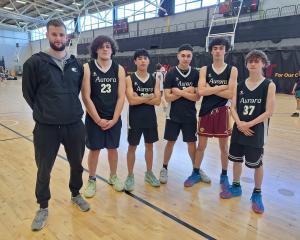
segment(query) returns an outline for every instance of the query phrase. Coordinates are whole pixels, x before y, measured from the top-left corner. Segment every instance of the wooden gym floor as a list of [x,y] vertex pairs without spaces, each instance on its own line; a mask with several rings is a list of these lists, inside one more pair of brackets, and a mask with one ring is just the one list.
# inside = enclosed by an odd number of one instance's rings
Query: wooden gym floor
[[[223,200],[219,198],[220,187],[218,182],[221,168],[217,141],[213,138],[208,145],[202,167],[212,179],[211,185],[200,183],[191,188],[183,188],[183,182],[191,172],[192,166],[187,153],[187,148],[180,138],[176,144],[169,166],[169,182],[159,188],[153,188],[143,182],[145,168],[143,143],[138,148],[135,168],[136,188],[132,194],[116,192],[105,182],[109,174],[106,151],[101,152],[98,168],[97,195],[89,201],[92,208],[90,212],[82,213],[71,204],[68,187],[69,169],[62,148],[52,173],[51,184],[52,198],[50,202],[47,226],[41,232],[31,232],[30,226],[38,206],[34,194],[36,171],[32,140],[33,121],[31,111],[23,99],[21,91],[21,80],[7,82],[0,87],[0,239],[101,239],[105,240],[136,239],[166,240],[173,239],[300,239],[300,160],[299,156],[300,136],[300,118],[291,118],[290,114],[295,109],[295,100],[293,96],[278,94],[275,112],[271,120],[268,143],[265,149],[264,163],[265,175],[263,185],[263,198],[266,212],[261,216],[252,212],[250,198],[253,187],[253,171],[244,167],[241,182],[243,189],[243,195],[237,199]],[[154,145],[154,173],[158,176],[162,163],[165,142],[163,139],[164,119],[162,109],[158,108],[159,129],[160,141]],[[126,137],[127,103],[123,111],[123,124],[119,155],[118,173],[123,181],[127,175],[126,158],[127,144]],[[87,151],[82,165],[87,169]],[[88,177],[87,171],[83,173],[84,184]],[[232,180],[232,164],[230,164],[229,175]]]

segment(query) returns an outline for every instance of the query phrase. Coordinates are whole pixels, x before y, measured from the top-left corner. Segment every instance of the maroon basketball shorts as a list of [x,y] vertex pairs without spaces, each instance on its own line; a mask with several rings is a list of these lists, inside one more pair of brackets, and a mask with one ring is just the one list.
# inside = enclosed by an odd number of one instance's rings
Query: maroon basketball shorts
[[198,128],[198,134],[201,136],[212,137],[223,138],[228,137],[231,135],[232,129],[230,122],[229,110],[229,106],[223,106],[214,109],[209,113],[201,117],[199,117]]

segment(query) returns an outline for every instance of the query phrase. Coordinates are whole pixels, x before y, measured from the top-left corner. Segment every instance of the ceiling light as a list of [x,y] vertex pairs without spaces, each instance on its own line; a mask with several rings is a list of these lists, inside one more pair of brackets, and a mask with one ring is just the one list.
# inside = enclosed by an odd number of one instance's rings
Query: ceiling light
[[40,14],[41,16],[48,17],[50,15],[44,14]]
[[17,3],[26,4],[27,2],[19,0],[16,0]]
[[9,10],[15,10],[13,8],[5,6],[5,7],[2,8]]
[[79,3],[73,2],[72,4],[77,6],[81,6],[81,4]]
[[56,9],[56,11],[63,12],[63,10],[61,9]]

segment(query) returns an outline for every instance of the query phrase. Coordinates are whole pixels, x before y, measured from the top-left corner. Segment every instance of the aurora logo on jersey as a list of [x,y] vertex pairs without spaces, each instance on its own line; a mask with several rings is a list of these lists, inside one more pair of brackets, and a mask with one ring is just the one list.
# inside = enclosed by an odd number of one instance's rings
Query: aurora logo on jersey
[[115,77],[111,78],[100,78],[99,76],[95,79],[95,83],[113,83],[117,82],[117,79]]
[[137,89],[137,91],[144,93],[152,93],[153,92],[153,88],[142,88],[138,86]]
[[209,80],[209,84],[212,85],[227,85],[228,84],[228,80],[216,80],[212,78]]
[[192,86],[194,84],[191,82],[183,82],[179,81],[178,86],[181,87],[185,88],[188,87]]
[[243,95],[244,93],[242,89],[239,93],[239,95]]
[[95,72],[93,72],[92,76],[95,77],[97,76],[97,73]]
[[256,99],[248,98],[250,99],[241,98],[240,101],[240,103],[246,104],[250,104],[248,103],[253,104],[257,104],[261,103],[262,99]]

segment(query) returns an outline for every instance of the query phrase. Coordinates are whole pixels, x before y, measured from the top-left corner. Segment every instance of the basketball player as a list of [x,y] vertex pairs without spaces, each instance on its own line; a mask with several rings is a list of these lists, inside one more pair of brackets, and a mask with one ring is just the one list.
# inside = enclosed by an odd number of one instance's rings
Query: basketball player
[[126,94],[129,104],[129,118],[128,141],[129,144],[128,149],[127,156],[128,176],[123,187],[127,191],[134,191],[134,176],[133,171],[135,160],[135,155],[136,149],[139,144],[142,135],[144,136],[145,146],[145,157],[147,168],[144,179],[149,184],[154,187],[159,187],[160,183],[159,181],[152,172],[153,154],[153,143],[158,141],[158,137],[157,120],[154,105],[158,106],[160,103],[160,82],[147,72],[148,67],[150,62],[149,57],[149,53],[144,49],[138,49],[134,54],[134,62],[137,67],[137,71],[126,78]]
[[88,63],[84,64],[84,76],[82,88],[82,98],[87,111],[85,120],[86,130],[86,145],[89,150],[88,159],[89,179],[85,189],[84,195],[89,198],[94,197],[96,190],[96,170],[101,149],[106,148],[108,152],[108,158],[110,169],[110,176],[108,182],[117,191],[123,191],[123,184],[116,175],[118,159],[118,154],[117,149],[119,145],[122,124],[121,119],[121,113],[125,98],[125,72],[122,66],[113,61],[112,56],[117,52],[117,45],[110,37],[104,36],[98,36],[93,41],[91,45],[91,56],[92,60]]
[[[300,77],[298,77],[298,78],[294,85],[292,92],[293,95],[295,95],[296,101],[296,111],[290,116],[293,117],[299,117],[300,111]],[[300,75],[300,72],[299,73]]]
[[264,213],[264,206],[262,201],[261,188],[263,177],[263,154],[268,130],[269,120],[274,110],[276,88],[274,83],[263,76],[263,70],[270,63],[265,53],[257,50],[253,50],[247,55],[245,60],[247,68],[249,72],[249,78],[238,84],[237,90],[235,90],[234,96],[232,102],[232,115],[235,121],[232,134],[229,152],[229,160],[233,161],[233,184],[220,193],[220,197],[226,199],[241,196],[242,192],[240,183],[240,179],[242,168],[242,164],[245,157],[245,166],[255,169],[254,177],[255,185],[251,198],[253,211],[257,213]]
[[33,118],[35,122],[35,126],[33,132],[33,138],[36,164],[38,168],[35,193],[40,208],[37,212],[31,226],[33,231],[37,231],[43,228],[46,222],[48,215],[48,203],[51,197],[49,185],[51,172],[61,143],[63,144],[67,155],[67,159],[71,167],[70,176],[69,187],[72,194],[71,201],[82,211],[88,211],[90,208],[89,204],[83,199],[79,192],[82,186],[82,176],[83,168],[81,164],[85,149],[84,142],[84,125],[81,120],[83,113],[82,107],[78,96],[81,88],[83,71],[82,67],[73,55],[68,55],[65,49],[66,43],[66,28],[64,24],[61,20],[52,19],[47,24],[47,31],[46,35],[50,44],[50,49],[46,51],[35,54],[24,63],[22,83],[23,96],[33,111]]
[[164,152],[164,159],[163,166],[160,172],[160,182],[164,184],[167,183],[168,177],[168,170],[167,172],[168,163],[171,157],[174,145],[181,130],[182,131],[183,141],[187,143],[188,147],[188,152],[193,164],[195,159],[196,143],[197,138],[196,133],[197,124],[195,102],[200,99],[197,93],[197,87],[199,76],[199,72],[190,66],[193,55],[193,50],[192,46],[188,44],[181,45],[178,50],[177,57],[179,62],[178,66],[174,67],[167,73],[164,84],[165,99],[169,103],[165,128],[164,138],[167,142]]
[[228,162],[228,138],[231,133],[231,127],[229,123],[229,101],[233,96],[233,92],[237,82],[237,69],[234,67],[224,62],[224,57],[230,46],[229,42],[224,38],[214,38],[209,45],[209,50],[213,59],[212,65],[202,67],[200,70],[200,74],[198,88],[200,96],[204,96],[201,105],[199,113],[199,120],[198,133],[200,136],[197,149],[194,168],[197,172],[194,173],[189,182],[189,187],[201,180],[207,183],[211,182],[210,178],[202,171],[198,175],[198,170],[203,159],[205,150],[207,145],[208,139],[213,137],[218,138],[221,155],[221,159],[222,171],[220,177],[220,183],[222,188],[230,186],[229,185],[227,174]]
[[164,97],[163,96],[163,85],[165,78],[165,72],[166,72],[164,67],[159,63],[157,64],[156,65],[156,69],[155,76],[156,80],[158,80],[160,84],[161,101],[162,106],[164,111],[166,111],[167,107],[167,103]]

